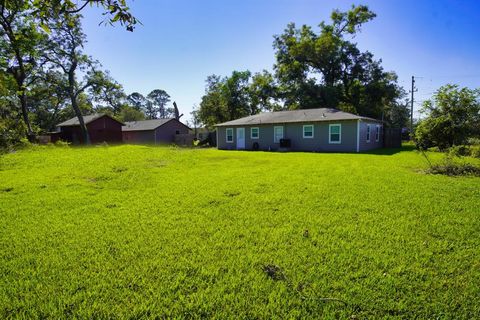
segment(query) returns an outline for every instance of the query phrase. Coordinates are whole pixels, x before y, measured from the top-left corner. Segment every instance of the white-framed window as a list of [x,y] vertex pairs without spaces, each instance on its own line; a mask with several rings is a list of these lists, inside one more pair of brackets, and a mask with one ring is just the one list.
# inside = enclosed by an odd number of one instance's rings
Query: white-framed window
[[370,141],[370,124],[367,124],[367,129],[366,142],[369,143]]
[[233,143],[233,128],[227,128],[226,131],[226,142],[229,143]]
[[274,143],[279,143],[281,138],[282,140],[284,136],[284,130],[283,126],[274,126]]
[[314,138],[314,126],[312,125],[303,125],[303,138]]
[[380,125],[376,125],[375,140],[377,142],[379,142],[380,134]]
[[257,127],[252,127],[251,130],[251,139],[259,139],[259,128]]
[[340,144],[341,142],[341,124],[330,124],[329,127],[329,143],[332,144]]

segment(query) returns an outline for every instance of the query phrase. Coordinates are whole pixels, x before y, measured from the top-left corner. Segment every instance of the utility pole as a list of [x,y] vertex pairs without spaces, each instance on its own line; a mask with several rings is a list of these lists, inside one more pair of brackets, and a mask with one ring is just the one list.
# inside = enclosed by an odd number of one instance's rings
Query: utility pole
[[418,91],[417,90],[415,87],[415,76],[412,76],[411,91],[411,103],[410,128],[410,136],[412,140],[413,138],[413,116],[414,98],[414,92]]

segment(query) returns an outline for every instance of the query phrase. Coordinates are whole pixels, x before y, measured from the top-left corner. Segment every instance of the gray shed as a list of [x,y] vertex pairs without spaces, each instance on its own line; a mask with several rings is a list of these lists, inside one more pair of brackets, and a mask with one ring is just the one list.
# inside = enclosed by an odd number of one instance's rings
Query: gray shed
[[138,121],[126,122],[122,129],[123,142],[128,143],[147,144],[151,144],[174,143],[176,135],[184,135],[190,133],[190,128],[185,125],[181,122],[173,118],[171,119],[158,119]]
[[216,125],[217,129],[217,145],[219,149],[274,150],[309,151],[330,152],[360,152],[383,147],[383,122],[375,119],[356,115],[334,109],[320,108],[318,109],[307,109],[287,111],[267,112],[230,121]]

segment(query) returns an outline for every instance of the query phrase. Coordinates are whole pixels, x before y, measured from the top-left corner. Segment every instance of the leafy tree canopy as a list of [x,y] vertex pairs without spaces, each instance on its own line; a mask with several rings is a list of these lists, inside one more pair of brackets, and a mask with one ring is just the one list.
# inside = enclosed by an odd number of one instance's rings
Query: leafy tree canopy
[[417,146],[421,148],[438,147],[441,149],[446,149],[452,146],[457,145],[467,144],[469,138],[476,137],[480,137],[480,89],[473,90],[468,88],[461,88],[457,85],[448,84],[437,90],[432,99],[424,102],[422,112],[426,114],[426,118],[422,120],[416,128],[415,135]]

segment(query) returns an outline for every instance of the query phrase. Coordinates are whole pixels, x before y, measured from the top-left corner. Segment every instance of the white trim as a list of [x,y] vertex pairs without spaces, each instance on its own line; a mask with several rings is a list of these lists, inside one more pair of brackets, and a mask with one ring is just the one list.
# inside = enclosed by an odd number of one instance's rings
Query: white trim
[[[245,149],[246,141],[246,137],[245,133],[246,131],[244,127],[237,127],[236,130],[236,149],[238,150],[242,149],[241,150]],[[243,144],[239,143],[239,139],[241,135],[240,136],[239,132],[244,132],[242,133],[243,137]]]
[[367,143],[371,143],[370,142],[371,135],[370,124],[367,124],[367,128],[366,141]]
[[[226,143],[233,143],[234,141],[234,132],[233,128],[226,128],[226,133],[225,140],[226,138]],[[230,142],[228,139],[228,135],[229,137],[228,132],[230,129],[232,133],[231,135],[232,139]]]
[[375,141],[378,142],[379,142],[380,134],[380,125],[376,125],[375,137]]
[[[259,127],[251,127],[250,130],[251,135],[251,139],[255,139],[255,140],[259,139],[259,134],[260,136],[259,131]],[[253,129],[257,129],[257,137],[253,137],[252,132]]]
[[357,129],[356,150],[357,153],[360,152],[360,121],[362,120],[358,119],[357,122]]
[[[342,140],[341,136],[342,126],[341,124],[329,124],[329,144],[341,144],[341,140]],[[339,141],[332,141],[331,138],[331,128],[333,127],[339,127]]]
[[[284,137],[284,127],[282,126],[274,126],[274,131],[273,129],[274,133],[273,138],[274,143],[280,143],[280,139],[283,139]],[[276,128],[281,128],[282,130],[282,134],[281,138],[277,141],[276,140]]]
[[[312,124],[310,125],[303,125],[303,132],[302,134],[304,139],[313,139],[314,137],[314,125]],[[312,128],[311,133],[312,131],[312,136],[305,136],[305,127],[310,127]]]

